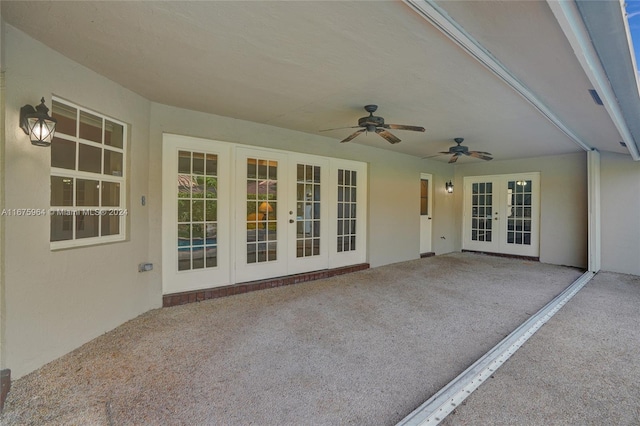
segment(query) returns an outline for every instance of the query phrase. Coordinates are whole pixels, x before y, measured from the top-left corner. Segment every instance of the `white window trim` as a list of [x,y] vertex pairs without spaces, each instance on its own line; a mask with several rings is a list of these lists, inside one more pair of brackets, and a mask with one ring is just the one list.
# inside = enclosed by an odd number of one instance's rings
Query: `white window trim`
[[[76,188],[74,184],[73,206],[52,206],[49,199],[49,217],[57,211],[65,211],[71,214],[82,211],[99,211],[108,214],[118,214],[120,217],[118,234],[104,236],[81,238],[76,238],[75,220],[72,226],[72,240],[50,241],[50,250],[56,250],[105,244],[117,242],[126,240],[126,227],[128,211],[127,202],[128,128],[128,124],[122,121],[79,105],[62,98],[52,96],[53,101],[72,107],[77,110],[76,127],[76,135],[79,135],[80,122],[79,118],[80,110],[89,113],[103,119],[103,130],[104,128],[104,120],[108,120],[123,127],[123,148],[118,148],[104,145],[104,130],[102,134],[102,144],[78,137],[56,132],[54,137],[75,142],[76,146],[75,152],[76,156],[75,163],[77,168],[79,152],[79,143],[100,148],[104,157],[104,151],[123,153],[122,176],[110,175],[62,168],[50,167],[49,180],[53,177],[65,177],[70,178],[114,182],[120,185],[120,198],[118,207],[76,206]],[[98,198],[101,199],[102,189]],[[51,220],[48,225],[51,227]]]

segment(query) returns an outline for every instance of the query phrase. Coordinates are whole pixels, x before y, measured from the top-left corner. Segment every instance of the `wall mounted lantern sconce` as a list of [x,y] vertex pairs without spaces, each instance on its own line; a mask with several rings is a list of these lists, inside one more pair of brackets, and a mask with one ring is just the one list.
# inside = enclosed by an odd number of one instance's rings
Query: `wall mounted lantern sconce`
[[46,147],[51,145],[52,140],[55,133],[55,128],[58,121],[48,115],[49,109],[46,107],[44,97],[43,97],[40,104],[35,108],[30,105],[23,106],[20,110],[20,126],[25,133],[29,135],[33,145]]
[[445,185],[446,191],[448,193],[453,193],[453,183],[451,181],[447,181]]

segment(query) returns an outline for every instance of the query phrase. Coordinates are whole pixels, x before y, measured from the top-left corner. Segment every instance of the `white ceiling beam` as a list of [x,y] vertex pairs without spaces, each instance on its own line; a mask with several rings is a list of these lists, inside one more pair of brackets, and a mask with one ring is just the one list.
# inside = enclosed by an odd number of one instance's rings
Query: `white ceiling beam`
[[602,100],[606,109],[614,124],[618,130],[632,157],[636,161],[640,160],[638,148],[624,118],[623,114],[605,71],[596,52],[581,15],[574,1],[566,1],[548,0],[547,3],[572,47],[576,56],[588,78]]
[[480,43],[455,21],[439,6],[432,0],[402,0],[426,20],[457,44],[471,56],[496,75],[532,105],[538,112],[552,123],[562,132],[585,151],[589,151],[593,149],[576,134],[543,102],[526,86],[503,64],[486,49]]

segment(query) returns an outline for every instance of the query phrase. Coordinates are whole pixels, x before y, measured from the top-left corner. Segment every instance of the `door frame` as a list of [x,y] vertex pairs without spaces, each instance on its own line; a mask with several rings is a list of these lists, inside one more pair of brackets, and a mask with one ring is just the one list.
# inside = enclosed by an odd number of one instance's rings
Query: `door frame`
[[[228,142],[163,133],[162,186],[162,290],[165,295],[230,285],[251,280],[266,279],[298,273],[337,268],[365,263],[368,255],[367,236],[368,224],[368,164],[362,162]],[[325,166],[325,189],[321,196],[321,203],[327,203],[321,210],[321,220],[327,221],[321,227],[321,238],[325,238],[324,248],[320,248],[324,260],[318,263],[310,259],[294,259],[291,263],[291,237],[277,247],[283,246],[287,256],[277,256],[284,262],[299,266],[286,266],[279,271],[266,271],[263,275],[250,277],[238,272],[238,250],[246,246],[246,217],[236,215],[238,206],[236,190],[239,182],[247,180],[237,168],[238,152],[252,152],[274,157],[286,162],[289,174],[282,183],[286,185],[285,192],[292,194],[292,198],[283,202],[287,203],[282,225],[278,216],[278,229],[294,229],[298,225],[289,223],[289,211],[296,212],[296,182],[293,178],[297,162],[317,163]],[[177,249],[178,233],[177,226],[176,178],[178,174],[177,158],[179,150],[213,153],[219,153],[218,176],[227,177],[219,180],[218,199],[227,201],[218,204],[218,250],[220,254],[216,268],[223,275],[215,279],[208,275],[213,269],[178,271],[177,262]],[[357,201],[350,204],[350,210],[358,213],[350,229],[351,251],[345,245],[340,252],[337,247],[339,239],[340,204],[345,204],[338,199],[339,185],[338,174],[341,169],[357,177],[357,186],[349,188],[357,193]],[[239,238],[243,233],[238,234],[239,221],[244,228],[244,238]],[[193,279],[186,277],[192,275]]]

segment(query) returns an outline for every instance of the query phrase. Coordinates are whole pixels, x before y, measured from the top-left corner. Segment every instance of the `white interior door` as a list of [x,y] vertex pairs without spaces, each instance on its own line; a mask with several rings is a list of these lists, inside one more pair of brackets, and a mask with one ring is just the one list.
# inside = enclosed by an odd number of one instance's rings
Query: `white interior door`
[[432,175],[422,173],[420,181],[420,254],[431,252],[432,248],[432,179]]
[[464,206],[463,249],[535,257],[539,257],[539,208],[540,204],[539,187],[539,173],[528,173],[524,174],[464,177]]

